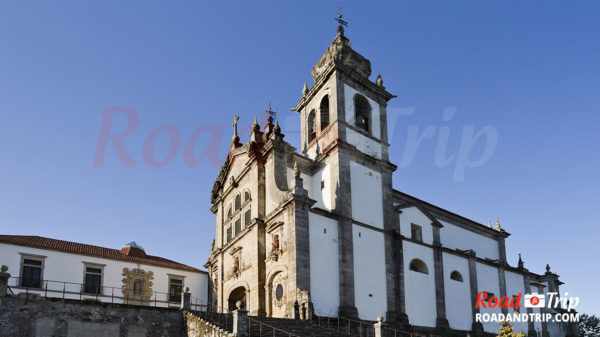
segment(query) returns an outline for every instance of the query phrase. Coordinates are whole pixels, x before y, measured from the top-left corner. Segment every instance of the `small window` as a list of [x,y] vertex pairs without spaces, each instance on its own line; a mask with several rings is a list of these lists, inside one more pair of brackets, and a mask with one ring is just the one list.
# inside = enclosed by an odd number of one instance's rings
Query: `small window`
[[321,101],[320,106],[320,130],[322,130],[326,128],[330,123],[329,108],[329,95],[325,95]]
[[315,118],[315,110],[311,110],[308,116],[307,121],[307,125],[308,141],[309,143],[313,141],[316,137]]
[[43,264],[42,260],[38,259],[28,258],[24,258],[23,261],[22,267],[21,282],[21,286],[31,288],[42,288],[42,268]]
[[418,241],[422,241],[422,227],[418,225],[414,224],[411,224],[411,239]]
[[283,285],[282,284],[278,284],[276,287],[275,296],[277,301],[281,301],[283,297],[284,293]]
[[359,128],[365,130],[366,132],[370,132],[371,120],[371,107],[368,101],[364,96],[358,94],[354,96],[355,120],[355,125]]
[[233,228],[229,227],[226,230],[226,242],[227,242],[231,241],[232,237],[232,229]]
[[235,235],[238,235],[241,231],[241,220],[239,217],[235,222]]
[[450,274],[450,279],[460,282],[463,282],[463,278],[459,271],[454,270],[456,271],[452,271],[451,276]]
[[181,300],[181,294],[183,290],[183,279],[171,278],[169,281],[169,301],[172,302],[180,302]]
[[227,219],[230,219],[232,216],[232,211],[231,204],[228,208],[227,213]]
[[409,267],[409,268],[411,271],[420,272],[418,273],[428,274],[428,269],[426,265],[422,260],[418,259],[414,259],[410,262]]
[[245,191],[244,194],[244,203],[249,201],[250,199],[250,193],[247,191]]
[[235,211],[238,211],[241,207],[241,196],[238,194],[235,199]]
[[85,272],[84,292],[90,294],[102,294],[102,275],[103,271],[101,268],[93,267],[85,267],[86,273]]
[[246,227],[250,225],[251,221],[251,210],[247,210],[244,215],[244,226]]

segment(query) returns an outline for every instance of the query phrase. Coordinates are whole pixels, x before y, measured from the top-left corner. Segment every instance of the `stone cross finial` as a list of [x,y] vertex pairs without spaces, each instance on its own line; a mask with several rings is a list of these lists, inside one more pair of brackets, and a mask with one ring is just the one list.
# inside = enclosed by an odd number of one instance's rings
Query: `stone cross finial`
[[348,26],[348,22],[344,21],[342,18],[341,9],[342,11],[342,7],[341,5],[338,9],[338,14],[336,19],[334,20],[338,22],[338,26],[337,31],[340,35],[343,35],[344,33],[344,26]]
[[234,127],[234,136],[237,136],[238,132],[237,129],[237,125],[239,120],[239,116],[235,115],[234,118],[234,122],[232,124]]

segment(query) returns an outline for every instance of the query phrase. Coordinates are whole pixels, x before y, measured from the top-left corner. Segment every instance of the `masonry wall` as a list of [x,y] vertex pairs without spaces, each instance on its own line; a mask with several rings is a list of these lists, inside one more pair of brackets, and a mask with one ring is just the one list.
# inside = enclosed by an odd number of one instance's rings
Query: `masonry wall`
[[335,220],[309,212],[310,257],[311,275],[310,282],[311,296],[313,303],[316,315],[337,316],[340,298],[339,291],[339,258],[338,235],[338,222]]
[[68,300],[30,299],[14,296],[0,298],[0,335],[4,336],[35,337],[139,337],[185,336],[183,317],[179,310],[162,308],[152,308],[137,306],[129,306],[108,304],[88,303]]

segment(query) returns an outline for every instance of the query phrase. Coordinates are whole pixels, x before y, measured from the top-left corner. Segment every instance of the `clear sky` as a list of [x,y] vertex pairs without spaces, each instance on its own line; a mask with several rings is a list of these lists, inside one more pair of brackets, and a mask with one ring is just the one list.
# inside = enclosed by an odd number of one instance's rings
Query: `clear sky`
[[[507,241],[508,261],[515,266],[520,252],[528,269],[541,274],[548,262],[565,283],[561,291],[581,297],[580,311],[598,314],[600,268],[598,207],[600,203],[599,155],[600,93],[600,2],[480,2],[468,1],[384,2],[194,1],[178,2],[156,1],[1,1],[0,14],[0,232],[44,236],[116,248],[134,239],[150,253],[200,267],[205,263],[215,231],[208,197],[232,134],[232,116],[237,113],[244,128],[272,101],[288,141],[299,148],[299,117],[289,110],[299,100],[303,83],[313,84],[310,71],[334,37],[336,8],[342,3],[344,18],[351,23],[346,32],[356,50],[372,61],[373,78],[381,72],[387,89],[399,97],[389,102],[390,159],[400,166],[393,177],[395,188],[482,223],[499,216],[502,226],[512,234]],[[128,122],[124,110],[137,112],[139,123],[123,143],[135,166],[129,168],[109,142],[102,165],[93,165],[103,121],[103,110],[117,106],[110,133],[121,133]],[[195,130],[202,127],[225,133],[210,145],[210,131],[201,132],[191,152],[197,160],[209,146],[209,155],[199,163],[184,159],[185,147]],[[156,164],[168,153],[168,130],[181,136],[178,147],[174,142],[172,159],[163,165],[152,165],[152,148]],[[469,130],[484,133],[469,152],[461,139],[470,139]],[[489,159],[462,171],[456,167],[482,157],[487,150]],[[414,134],[425,137],[419,148],[409,144]],[[151,132],[161,126],[163,131],[155,138]]]

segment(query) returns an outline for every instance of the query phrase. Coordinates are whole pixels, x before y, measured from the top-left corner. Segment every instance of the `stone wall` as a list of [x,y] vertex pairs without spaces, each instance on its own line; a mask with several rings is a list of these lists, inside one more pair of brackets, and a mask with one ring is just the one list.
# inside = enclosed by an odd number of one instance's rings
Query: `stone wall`
[[0,335],[15,337],[181,337],[186,336],[184,322],[182,313],[177,309],[158,308],[66,300],[39,298],[26,298],[19,296],[0,297]]

